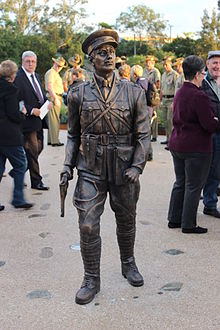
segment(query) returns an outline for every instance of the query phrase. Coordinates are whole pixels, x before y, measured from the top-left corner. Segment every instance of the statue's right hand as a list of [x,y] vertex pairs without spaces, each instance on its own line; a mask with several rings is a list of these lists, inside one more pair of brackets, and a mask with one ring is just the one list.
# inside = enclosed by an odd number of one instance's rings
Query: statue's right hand
[[67,182],[68,181],[73,179],[73,169],[68,166],[64,165],[63,169],[60,174],[60,184],[66,184]]
[[68,173],[66,172],[64,172],[60,174],[60,185],[66,185],[68,182],[69,178],[68,177]]

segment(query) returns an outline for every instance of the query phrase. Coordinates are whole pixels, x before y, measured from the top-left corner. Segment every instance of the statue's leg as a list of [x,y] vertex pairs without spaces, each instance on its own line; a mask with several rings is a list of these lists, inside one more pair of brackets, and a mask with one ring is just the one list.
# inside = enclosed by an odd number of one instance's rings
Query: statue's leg
[[93,300],[95,294],[100,291],[100,264],[101,248],[100,225],[100,217],[103,212],[107,193],[105,183],[99,183],[91,179],[79,176],[74,195],[74,204],[77,209],[79,217],[80,241],[81,254],[82,256],[84,267],[84,279],[81,287],[76,295],[76,303],[81,304],[86,304]]
[[122,266],[122,274],[128,281],[131,285],[136,286],[142,286],[144,283],[143,278],[139,272],[135,262],[134,253],[134,248],[136,228],[136,206],[139,196],[140,186],[139,181],[136,183],[130,183],[120,186],[110,185],[110,201],[111,207],[115,213],[116,218],[117,230],[117,237],[120,253],[121,262]]

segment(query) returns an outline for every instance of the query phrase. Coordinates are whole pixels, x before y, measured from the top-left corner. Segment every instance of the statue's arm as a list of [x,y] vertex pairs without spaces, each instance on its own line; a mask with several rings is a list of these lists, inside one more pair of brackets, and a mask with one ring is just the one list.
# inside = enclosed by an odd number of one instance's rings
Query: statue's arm
[[150,144],[151,132],[149,116],[146,99],[145,93],[141,90],[136,88],[134,97],[136,101],[134,108],[133,119],[134,123],[133,128],[133,133],[135,141],[135,149],[132,163],[132,167],[135,167],[139,172],[141,174],[143,170],[146,163],[148,153],[150,148]]
[[68,180],[71,180],[73,176],[73,170],[75,167],[79,149],[80,141],[80,111],[79,113],[80,106],[80,102],[79,89],[75,88],[77,89],[70,90],[68,94],[68,123],[67,142],[65,152],[65,157],[63,169],[61,173],[61,178],[64,173],[68,175]]

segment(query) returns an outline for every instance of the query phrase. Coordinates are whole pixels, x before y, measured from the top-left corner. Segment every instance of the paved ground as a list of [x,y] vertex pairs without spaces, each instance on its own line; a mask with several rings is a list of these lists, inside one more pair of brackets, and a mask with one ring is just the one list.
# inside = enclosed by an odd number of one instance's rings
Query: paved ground
[[[72,196],[74,184],[70,185],[66,202],[66,217],[60,219],[58,182],[64,156],[64,147],[55,148],[46,146],[40,158],[41,170],[45,183],[51,187],[50,191],[43,193],[30,189],[28,175],[26,179],[28,186],[25,191],[28,200],[35,203],[34,208],[27,211],[14,209],[10,204],[12,181],[8,175],[0,185],[0,199],[7,209],[0,213],[0,330],[82,330],[161,329],[205,329],[220,329],[220,221],[202,214],[202,201],[199,208],[198,223],[209,228],[207,235],[183,235],[180,229],[171,230],[167,228],[167,211],[170,193],[174,177],[170,153],[164,150],[158,141],[154,145],[154,160],[147,165],[141,179],[142,186],[137,217],[136,260],[145,280],[145,285],[140,288],[131,287],[121,275],[118,249],[116,241],[114,217],[107,201],[105,213],[102,218],[101,232],[103,245],[101,265],[101,291],[91,304],[84,306],[75,305],[74,295],[81,283],[83,270],[79,249],[79,239],[76,210],[72,207]],[[65,131],[61,131],[61,141],[66,142]]]

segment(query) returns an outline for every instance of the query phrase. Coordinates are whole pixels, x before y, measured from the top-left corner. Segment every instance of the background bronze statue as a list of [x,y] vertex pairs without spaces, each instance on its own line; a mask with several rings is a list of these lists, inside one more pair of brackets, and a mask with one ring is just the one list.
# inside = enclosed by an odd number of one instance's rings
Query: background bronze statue
[[76,166],[78,173],[78,179],[74,194],[74,204],[78,211],[79,218],[80,240],[81,253],[85,270],[83,284],[76,295],[76,304],[88,304],[100,290],[100,259],[101,251],[100,220],[108,192],[109,194],[111,207],[115,214],[117,227],[117,238],[119,246],[122,270],[122,274],[132,286],[142,286],[144,281],[135,263],[134,252],[136,205],[140,192],[139,177],[143,170],[145,165],[150,142],[150,128],[145,94],[139,87],[128,81],[118,81],[113,72],[115,65],[115,49],[118,43],[118,35],[116,31],[104,29],[93,33],[83,42],[82,49],[87,54],[94,67],[95,72],[91,81],[72,88],[68,94],[68,121],[69,125],[64,166],[61,176],[61,180],[66,174],[69,181],[73,176],[73,170]]

